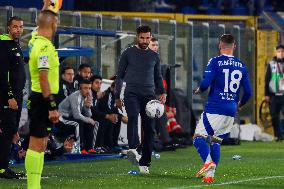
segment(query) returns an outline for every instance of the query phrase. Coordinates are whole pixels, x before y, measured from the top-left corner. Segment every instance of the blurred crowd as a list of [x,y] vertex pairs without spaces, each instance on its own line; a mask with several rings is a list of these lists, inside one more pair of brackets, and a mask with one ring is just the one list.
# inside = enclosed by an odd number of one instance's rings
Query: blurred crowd
[[214,0],[202,0],[198,1],[188,0],[136,0],[138,1],[124,0],[86,0],[86,1],[75,4],[75,9],[80,10],[110,11],[145,12],[168,12],[190,14],[218,14],[239,15],[237,14],[246,15],[259,15],[263,10],[268,11],[284,11],[283,1],[279,0]]

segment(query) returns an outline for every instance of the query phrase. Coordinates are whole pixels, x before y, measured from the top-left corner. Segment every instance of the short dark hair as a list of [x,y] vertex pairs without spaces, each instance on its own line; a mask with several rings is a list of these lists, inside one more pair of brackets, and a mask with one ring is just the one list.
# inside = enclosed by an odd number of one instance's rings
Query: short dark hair
[[22,21],[24,20],[20,17],[16,16],[13,16],[9,18],[7,22],[7,27],[10,26],[11,26],[11,25],[14,20],[17,21]]
[[146,33],[150,32],[151,34],[151,28],[149,26],[145,25],[141,25],[136,29],[137,35],[141,33]]
[[78,69],[80,71],[84,69],[85,68],[90,68],[91,70],[91,66],[88,64],[87,64],[84,63],[80,65]]
[[284,45],[280,44],[276,46],[276,50],[280,49],[284,49]]
[[151,41],[154,42],[158,41],[158,39],[154,37],[153,38],[152,36]]
[[66,66],[62,68],[61,73],[61,74],[65,74],[65,71],[71,69],[75,70],[70,66]]
[[235,41],[234,37],[230,34],[223,34],[220,38],[220,42],[222,42],[228,44],[234,44],[235,42]]
[[115,86],[115,81],[111,83],[110,87],[114,88]]
[[116,80],[117,76],[118,75],[114,75],[110,77],[109,80]]
[[102,80],[102,77],[99,75],[93,75],[90,79],[91,83],[92,83],[97,79]]
[[80,85],[83,84],[91,84],[91,81],[88,79],[83,79],[83,77],[80,81]]

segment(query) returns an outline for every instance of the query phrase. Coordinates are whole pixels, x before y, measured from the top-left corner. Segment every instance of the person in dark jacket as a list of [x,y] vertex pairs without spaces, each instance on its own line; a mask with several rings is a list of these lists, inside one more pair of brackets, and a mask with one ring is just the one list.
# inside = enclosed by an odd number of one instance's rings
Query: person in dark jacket
[[[116,114],[109,114],[98,109],[98,100],[104,96],[104,93],[100,92],[102,83],[102,77],[98,75],[93,75],[90,80],[91,80],[92,85],[91,90],[92,88],[93,105],[91,109],[92,111],[92,118],[95,120],[103,120],[105,119],[111,122],[115,123],[117,122],[117,118]],[[103,139],[102,128],[101,130],[100,126],[97,128],[95,128],[94,135],[94,142],[98,153],[106,151],[104,150],[106,149],[102,149],[103,145],[102,143]]]
[[75,89],[73,83],[74,75],[74,71],[72,67],[68,66],[67,66],[63,68],[61,72],[61,77],[59,86],[59,90],[58,94],[56,98],[57,98],[57,104],[59,104],[68,96],[74,92],[75,92]]
[[11,145],[13,136],[17,134],[21,112],[22,107],[23,95],[23,90],[25,85],[26,79],[25,71],[24,66],[24,61],[22,51],[19,43],[19,39],[23,32],[23,20],[19,17],[14,16],[10,18],[7,24],[8,34],[0,35],[0,61],[1,59],[0,68],[0,152],[0,178],[18,178],[23,175],[16,173],[9,168],[8,169],[9,158],[9,154],[11,149]]
[[[76,136],[71,134],[72,135],[68,135],[65,137],[59,136],[55,133],[53,133],[49,135],[47,143],[47,147],[45,151],[45,160],[53,160],[62,158],[63,154],[66,153],[70,153],[72,152],[72,148],[74,144],[76,141]],[[27,135],[23,136],[17,136],[17,138],[14,138],[13,145],[11,153],[10,158],[13,162],[22,163],[26,154],[26,150],[27,150],[29,141],[29,137]]]
[[121,125],[121,121],[125,123],[127,123],[128,119],[127,117],[122,115],[119,111],[115,104],[115,98],[114,94],[115,82],[113,82],[109,88],[105,91],[103,97],[98,100],[97,107],[98,111],[105,113],[107,115],[111,115],[115,116],[117,121],[115,122],[105,118],[97,120],[100,122],[99,133],[100,134],[97,139],[97,145],[103,147],[109,151],[113,151],[114,147],[118,146],[118,139],[120,131]]
[[74,78],[74,82],[73,82],[75,90],[79,90],[79,85],[81,80],[86,79],[90,79],[90,78],[92,74],[92,70],[90,65],[86,64],[81,64],[78,69],[78,73],[76,74]]
[[[148,26],[140,26],[136,29],[137,35],[137,44],[126,49],[122,54],[120,58],[116,81],[115,98],[117,107],[121,109],[123,104],[120,95],[124,80],[126,82],[126,86],[124,94],[124,102],[128,118],[127,133],[129,148],[128,154],[129,160],[136,164],[139,163],[139,167],[140,173],[144,173],[149,174],[149,168],[151,161],[151,156],[153,148],[154,131],[153,124],[154,119],[152,119],[146,115],[145,108],[147,103],[151,100],[158,98],[162,103],[165,103],[166,99],[165,91],[163,86],[163,82],[160,69],[160,59],[157,53],[148,48],[151,37],[151,28]],[[141,125],[144,135],[142,145],[142,155],[141,159],[136,149],[140,144],[138,134],[138,116],[140,112],[141,118]]]
[[274,134],[276,138],[276,141],[280,141],[284,139],[281,133],[280,120],[280,111],[282,110],[283,113],[284,95],[284,46],[279,44],[276,48],[276,56],[268,63],[266,71],[265,80],[265,100],[270,103],[270,112],[272,119],[272,123],[274,130]]

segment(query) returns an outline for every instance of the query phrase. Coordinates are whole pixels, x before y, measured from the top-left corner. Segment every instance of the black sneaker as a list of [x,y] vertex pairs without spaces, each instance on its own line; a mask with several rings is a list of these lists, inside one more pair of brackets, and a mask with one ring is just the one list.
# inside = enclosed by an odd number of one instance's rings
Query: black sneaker
[[11,179],[17,179],[22,178],[26,176],[25,173],[17,173],[12,170],[9,168],[8,168],[2,173],[0,173],[0,178]]

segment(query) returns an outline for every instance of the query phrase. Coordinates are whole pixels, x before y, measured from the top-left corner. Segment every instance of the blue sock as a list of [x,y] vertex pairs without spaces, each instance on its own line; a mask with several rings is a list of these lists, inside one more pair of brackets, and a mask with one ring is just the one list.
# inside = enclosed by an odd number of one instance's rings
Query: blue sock
[[207,141],[202,137],[196,137],[193,142],[195,147],[197,150],[204,163],[205,163],[208,155],[209,155],[210,151],[209,145],[205,142]]
[[214,163],[215,161],[216,166],[218,165],[220,158],[220,144],[218,143],[213,143],[215,142],[211,143],[210,148],[210,154],[213,161]]

